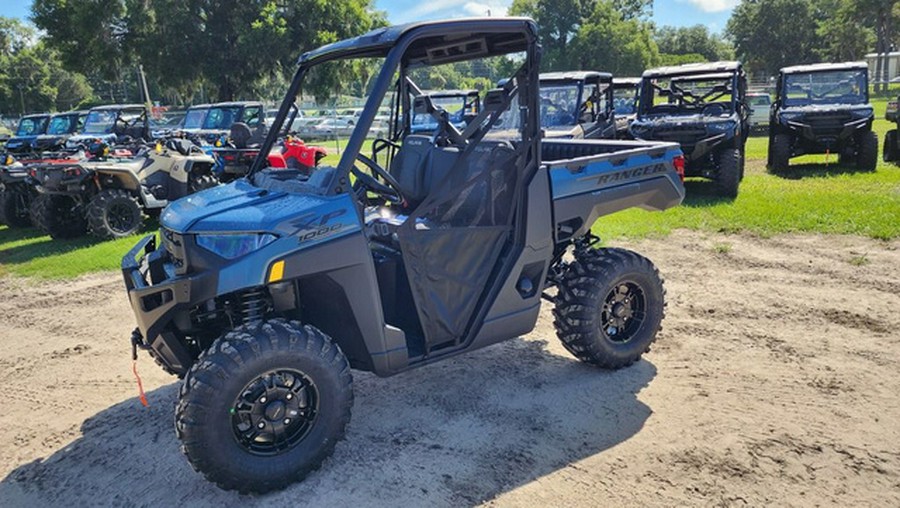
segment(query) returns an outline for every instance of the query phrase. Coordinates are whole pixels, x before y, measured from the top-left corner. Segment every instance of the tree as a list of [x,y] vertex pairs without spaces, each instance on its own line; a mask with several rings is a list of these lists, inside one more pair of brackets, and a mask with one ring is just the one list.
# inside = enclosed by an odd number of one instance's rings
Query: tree
[[704,25],[699,25],[680,27],[664,26],[657,29],[654,33],[654,40],[662,53],[673,55],[679,55],[698,54],[703,56],[702,61],[711,61],[728,60],[734,58],[734,50],[729,43],[718,36],[710,33],[709,29]]
[[[48,44],[60,52],[68,68],[84,72],[99,70],[107,80],[130,74],[138,63],[143,64],[151,81],[166,83],[163,94],[188,95],[202,83],[214,86],[218,100],[229,100],[247,95],[257,89],[258,80],[271,82],[279,73],[292,72],[298,55],[302,52],[339,39],[360,34],[384,23],[383,16],[373,10],[372,0],[95,0],[91,2],[74,2],[70,0],[35,0],[32,8],[34,21],[47,35]],[[334,75],[329,84],[339,83]]]
[[83,75],[63,71],[58,54],[37,38],[33,29],[17,20],[0,17],[0,114],[16,114],[67,109],[91,96],[92,92]]
[[734,10],[727,24],[726,34],[733,42],[738,57],[754,70],[771,75],[776,73],[782,66],[817,62],[817,48],[820,42],[816,33],[817,23],[810,0],[755,0],[741,2]]
[[659,58],[658,48],[652,39],[649,26],[634,19],[625,20],[610,1],[598,0],[589,16],[584,20],[572,41],[573,57],[567,67],[581,69],[610,71],[615,75],[639,75],[647,68],[655,64]]
[[613,0],[613,7],[621,14],[623,19],[628,20],[634,19],[646,21],[652,16],[653,4],[653,0]]
[[541,39],[544,49],[541,67],[543,71],[564,70],[570,61],[569,50],[570,43],[579,30],[583,19],[590,14],[593,3],[589,0],[514,0],[508,12],[512,15],[520,15],[532,17],[539,24]]
[[816,17],[821,20],[816,32],[822,42],[816,53],[822,61],[845,61],[860,60],[875,45],[875,35],[863,22],[856,9],[855,0],[825,0],[818,5],[818,12]]

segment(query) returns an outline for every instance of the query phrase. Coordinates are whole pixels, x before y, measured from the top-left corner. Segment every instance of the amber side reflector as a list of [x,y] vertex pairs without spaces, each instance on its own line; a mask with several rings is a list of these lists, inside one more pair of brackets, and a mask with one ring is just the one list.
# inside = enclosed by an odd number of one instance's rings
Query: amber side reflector
[[274,263],[271,267],[269,276],[268,281],[270,283],[279,281],[283,278],[284,268],[284,262],[285,261],[281,260]]

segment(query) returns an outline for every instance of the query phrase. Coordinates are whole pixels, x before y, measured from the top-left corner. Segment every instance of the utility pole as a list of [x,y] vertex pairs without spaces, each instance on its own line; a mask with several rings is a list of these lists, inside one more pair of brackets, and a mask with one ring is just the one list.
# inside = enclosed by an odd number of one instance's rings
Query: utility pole
[[20,94],[21,115],[24,116],[25,114],[24,90],[24,85],[21,83],[19,83],[18,87]]

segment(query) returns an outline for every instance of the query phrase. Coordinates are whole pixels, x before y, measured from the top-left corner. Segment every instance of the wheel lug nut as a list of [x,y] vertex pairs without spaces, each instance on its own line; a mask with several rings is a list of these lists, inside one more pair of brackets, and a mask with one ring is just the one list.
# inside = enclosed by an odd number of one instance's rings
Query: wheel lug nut
[[267,401],[267,397],[263,396],[259,399],[260,404],[261,403],[266,403]]
[[287,419],[285,419],[284,422],[285,425],[289,425],[291,421],[289,418]]
[[289,393],[285,395],[287,400],[291,400],[293,398],[293,394]]
[[257,425],[257,427],[261,429],[265,427],[265,423],[263,422],[259,422]]

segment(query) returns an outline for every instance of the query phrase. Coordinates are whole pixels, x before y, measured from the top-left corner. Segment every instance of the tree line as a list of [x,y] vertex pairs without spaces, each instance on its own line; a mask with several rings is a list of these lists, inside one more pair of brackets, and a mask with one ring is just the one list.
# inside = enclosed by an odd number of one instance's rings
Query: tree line
[[[68,0],[34,0],[31,16],[33,27],[14,19],[0,17],[0,115],[28,111],[67,109],[103,101],[140,99],[133,75],[138,64],[144,67],[153,97],[177,104],[250,98],[277,99],[284,90],[301,52],[387,24],[386,14],[375,9],[373,0],[95,0],[79,2]],[[530,16],[539,23],[544,50],[542,70],[603,70],[619,75],[639,75],[646,67],[739,58],[758,76],[772,76],[781,66],[825,61],[859,60],[868,52],[897,50],[900,3],[895,0],[744,0],[737,5],[722,34],[713,33],[704,25],[683,27],[657,26],[652,21],[653,0],[513,0],[509,14]],[[479,65],[444,66],[442,70],[423,74],[424,86],[454,88],[487,88],[511,65],[499,59]],[[317,80],[310,93],[323,100],[338,94],[362,96],[376,64],[363,62],[345,66]]]

